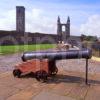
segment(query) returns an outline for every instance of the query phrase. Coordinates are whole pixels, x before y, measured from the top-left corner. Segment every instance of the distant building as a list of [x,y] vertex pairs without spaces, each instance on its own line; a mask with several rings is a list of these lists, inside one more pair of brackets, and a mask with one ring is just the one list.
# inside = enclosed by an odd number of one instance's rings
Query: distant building
[[16,31],[19,32],[25,32],[25,8],[22,6],[16,6]]
[[[66,22],[67,23],[61,23],[60,18],[61,17],[58,17],[57,22],[57,34],[51,34],[37,33],[33,33],[25,32],[25,8],[22,6],[16,6],[16,31],[0,31],[0,45],[18,45],[22,44],[20,45],[25,44],[40,44],[47,43],[45,44],[49,43],[54,44],[58,43],[58,41],[63,41],[65,43],[69,43],[73,45],[73,46],[78,44],[79,46],[80,44],[80,35],[79,37],[77,36],[71,36],[70,33],[70,20],[69,16]],[[65,29],[62,28],[64,27]]]
[[[57,31],[58,39],[59,41],[63,41],[66,42],[67,38],[70,37],[70,20],[69,16],[66,23],[61,23],[60,18],[58,15],[57,26]],[[65,28],[65,30],[62,29],[63,25]]]

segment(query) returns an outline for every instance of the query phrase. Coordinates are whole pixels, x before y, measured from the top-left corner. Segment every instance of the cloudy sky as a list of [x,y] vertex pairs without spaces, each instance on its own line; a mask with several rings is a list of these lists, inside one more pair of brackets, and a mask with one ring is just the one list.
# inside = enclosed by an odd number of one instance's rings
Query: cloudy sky
[[26,10],[26,31],[29,32],[43,32],[45,33],[56,34],[57,23],[57,19],[58,15],[60,16],[62,23],[66,23],[68,15],[69,17],[70,15],[71,23],[71,34],[74,35],[86,34],[87,35],[95,35],[100,36],[100,0],[0,0],[0,30],[15,30],[16,28],[16,6],[25,6]]

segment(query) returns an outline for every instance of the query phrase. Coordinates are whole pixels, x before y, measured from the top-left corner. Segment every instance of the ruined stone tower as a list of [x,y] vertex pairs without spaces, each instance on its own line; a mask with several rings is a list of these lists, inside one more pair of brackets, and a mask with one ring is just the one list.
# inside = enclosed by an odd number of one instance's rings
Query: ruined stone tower
[[25,32],[25,8],[22,6],[16,6],[16,31],[21,32]]
[[[58,15],[57,25],[57,29],[58,41],[62,41],[66,42],[67,38],[70,37],[70,20],[69,16],[66,23],[61,23],[60,18]],[[63,25],[65,28],[65,30],[62,29]]]

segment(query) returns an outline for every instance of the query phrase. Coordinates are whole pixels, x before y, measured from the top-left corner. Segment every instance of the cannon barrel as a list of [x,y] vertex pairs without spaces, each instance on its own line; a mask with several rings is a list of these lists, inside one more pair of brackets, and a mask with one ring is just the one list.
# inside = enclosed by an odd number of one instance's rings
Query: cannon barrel
[[92,56],[92,51],[89,49],[83,49],[81,50],[75,50],[61,51],[50,51],[46,52],[48,51],[33,52],[29,52],[23,53],[22,58],[23,61],[25,61],[33,59],[45,59],[46,58],[52,60],[68,59],[74,59],[83,58],[90,59]]

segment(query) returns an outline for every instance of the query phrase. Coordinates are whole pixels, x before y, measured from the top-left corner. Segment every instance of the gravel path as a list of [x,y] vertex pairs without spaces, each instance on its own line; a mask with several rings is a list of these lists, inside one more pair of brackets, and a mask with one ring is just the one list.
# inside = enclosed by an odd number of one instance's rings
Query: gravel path
[[11,71],[14,69],[14,65],[20,62],[21,62],[21,54],[11,54],[13,55],[8,55],[0,56],[0,72]]

